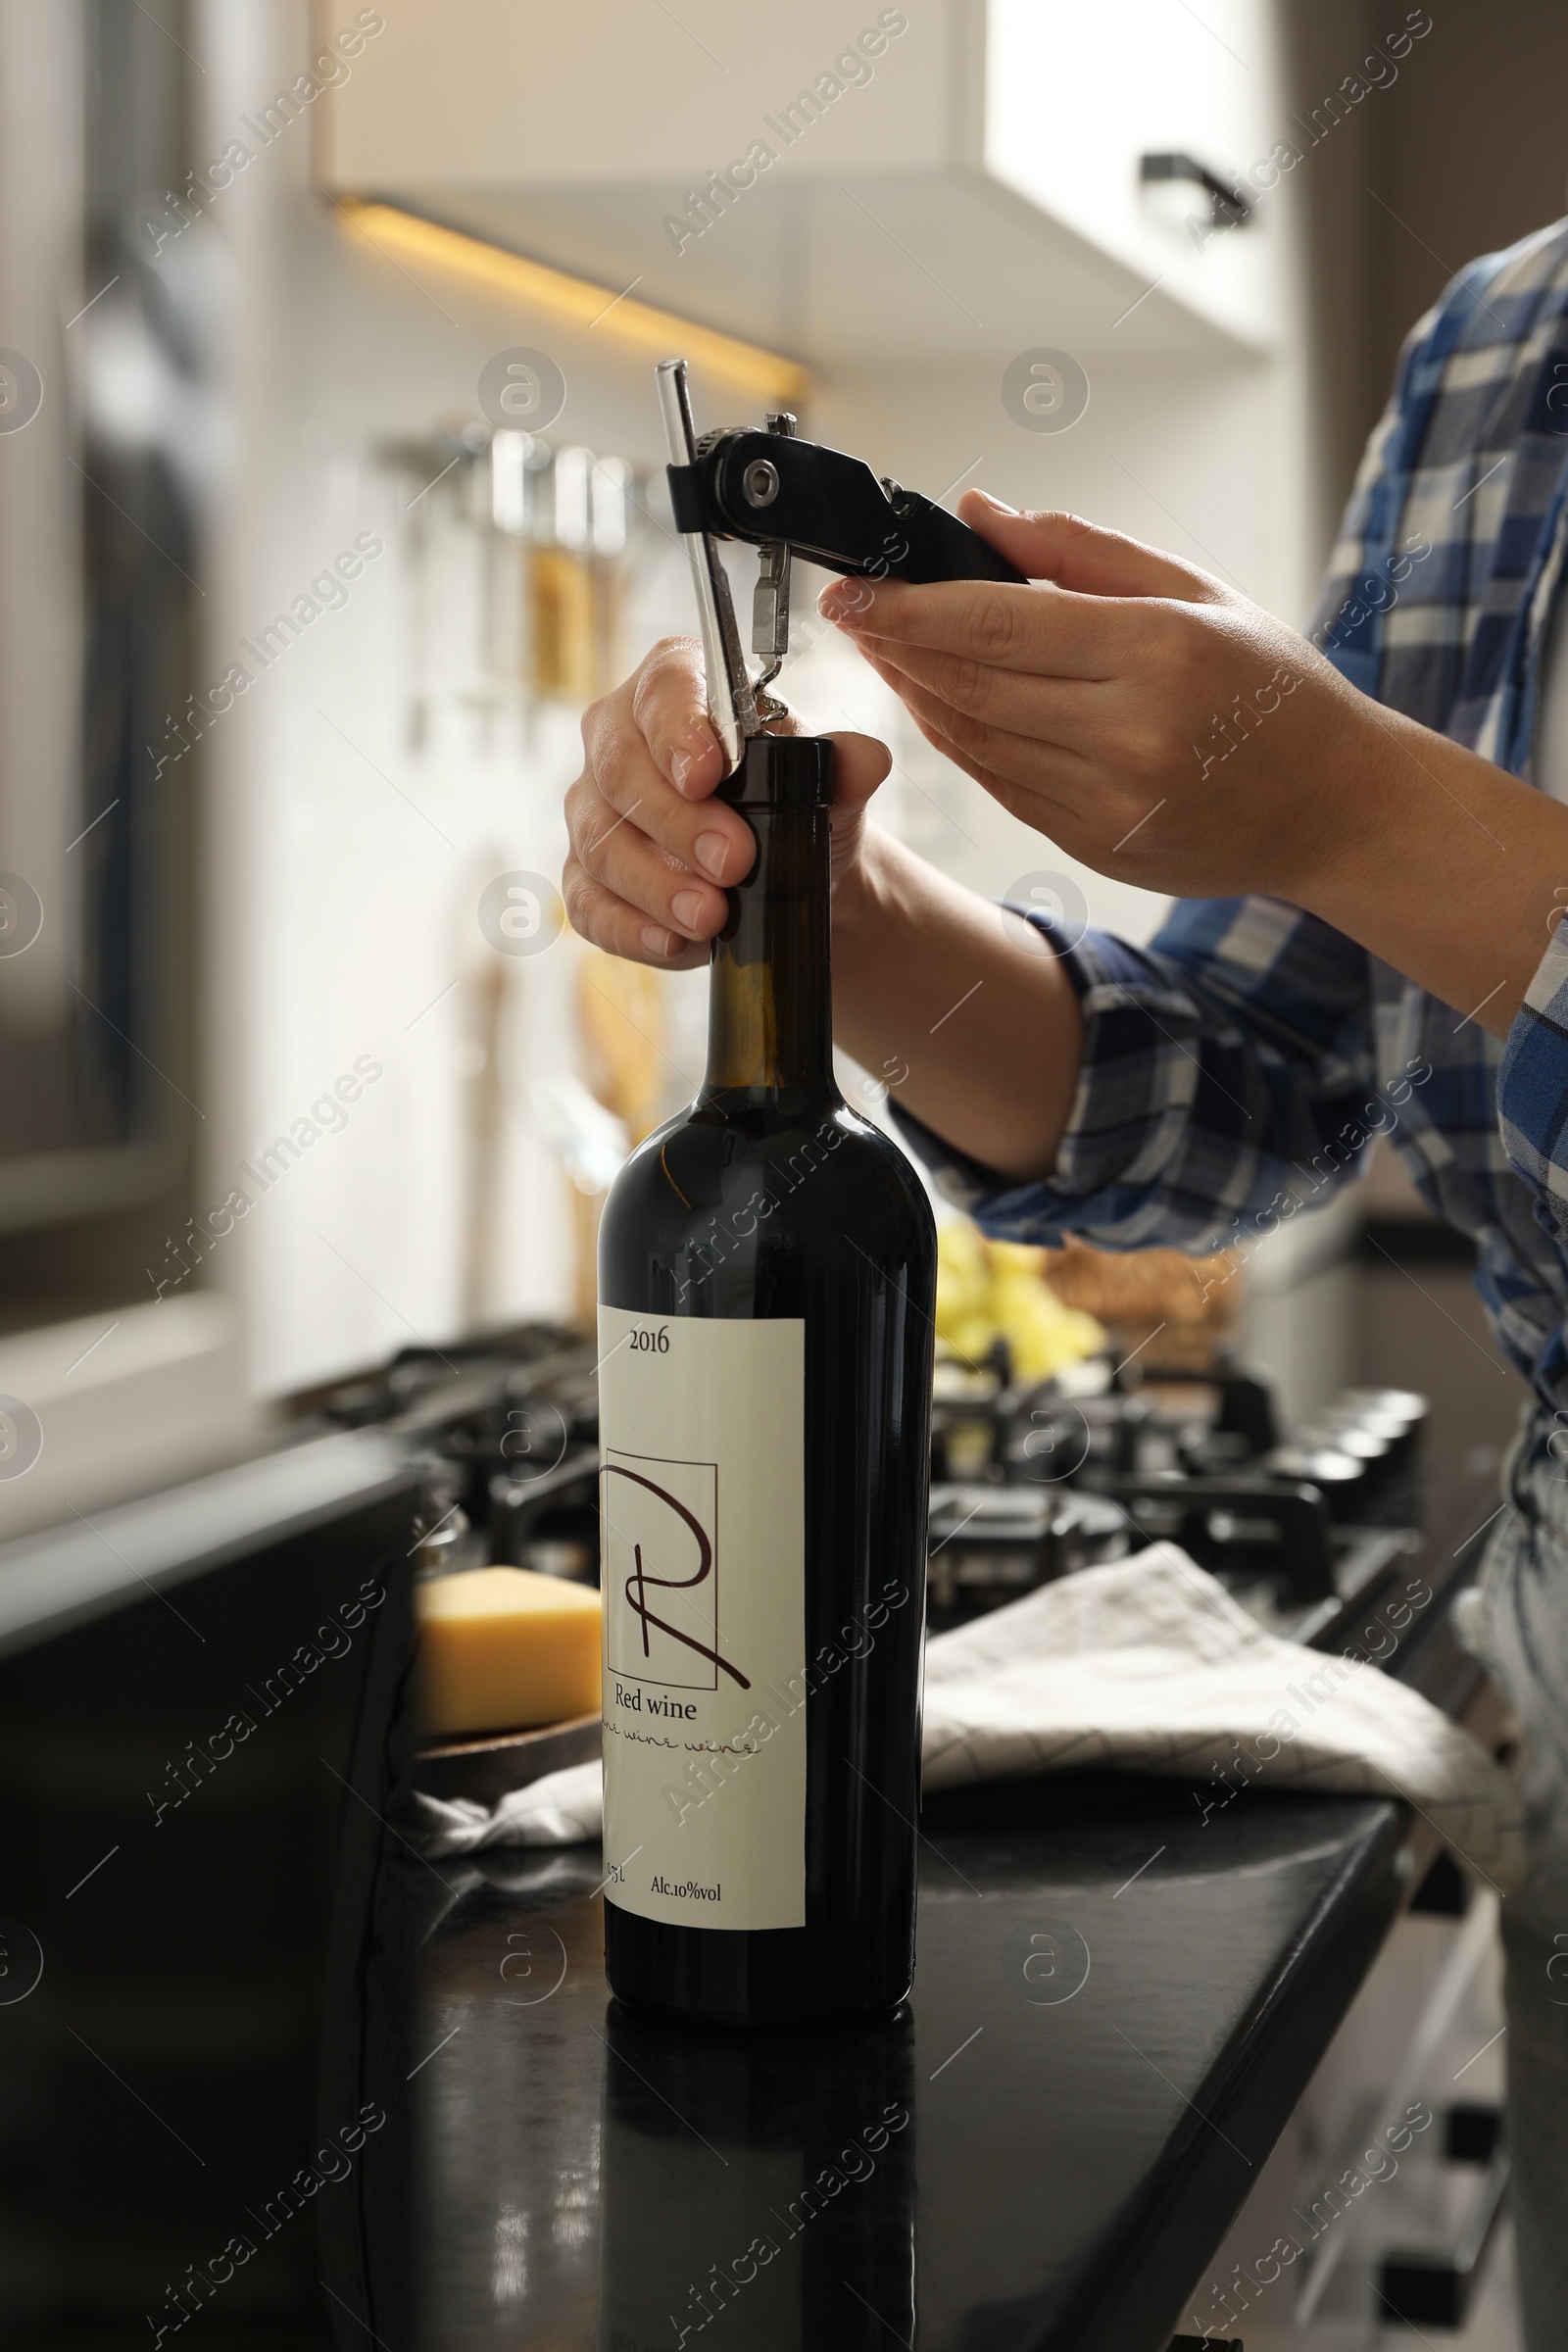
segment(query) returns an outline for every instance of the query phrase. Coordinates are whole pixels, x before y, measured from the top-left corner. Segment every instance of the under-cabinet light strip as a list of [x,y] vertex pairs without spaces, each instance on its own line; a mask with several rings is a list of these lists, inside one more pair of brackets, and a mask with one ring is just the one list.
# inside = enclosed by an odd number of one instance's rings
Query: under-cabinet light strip
[[335,209],[368,239],[395,260],[423,264],[531,306],[585,329],[592,327],[613,342],[659,357],[685,356],[696,368],[772,405],[801,404],[809,398],[812,377],[805,367],[767,350],[534,260],[480,237],[443,225],[382,200],[344,195],[332,198]]

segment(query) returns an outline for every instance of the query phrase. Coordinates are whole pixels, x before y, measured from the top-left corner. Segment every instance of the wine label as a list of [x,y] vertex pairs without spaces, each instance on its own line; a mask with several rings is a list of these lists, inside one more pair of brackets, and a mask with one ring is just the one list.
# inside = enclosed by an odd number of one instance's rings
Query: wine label
[[599,1309],[606,1900],[664,1923],[738,1931],[805,1925],[806,1708],[805,1703],[804,1322],[663,1318],[602,1305]]

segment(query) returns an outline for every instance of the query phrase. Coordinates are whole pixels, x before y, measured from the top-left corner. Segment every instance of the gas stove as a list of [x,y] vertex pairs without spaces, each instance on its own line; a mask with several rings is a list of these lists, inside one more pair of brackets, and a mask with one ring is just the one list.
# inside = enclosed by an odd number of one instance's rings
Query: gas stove
[[1427,1400],[1410,1392],[1348,1390],[1282,1444],[1272,1393],[1258,1377],[1225,1364],[1204,1375],[1151,1367],[1129,1380],[1100,1358],[1024,1391],[1008,1384],[1004,1359],[980,1375],[939,1367],[934,1428],[928,1603],[933,1629],[960,1623],[1057,1574],[1124,1555],[1157,1539],[1176,1542],[1271,1631],[1307,1642],[1326,1639],[1390,1580],[1420,1541],[1419,1446]]
[[[1282,1434],[1269,1385],[1232,1363],[1201,1374],[1092,1359],[1047,1381],[1019,1384],[1001,1341],[982,1366],[938,1363],[933,1419],[927,1624],[934,1633],[964,1623],[1053,1579],[1169,1539],[1214,1574],[1266,1630],[1317,1646],[1331,1642],[1393,1582],[1420,1544],[1420,1445],[1427,1400],[1409,1391],[1347,1389],[1303,1426]],[[598,1416],[594,1346],[577,1333],[531,1324],[446,1350],[406,1349],[380,1374],[327,1390],[314,1409],[329,1426],[376,1426],[408,1444],[424,1470],[423,1569],[505,1563],[597,1585],[599,1574]]]

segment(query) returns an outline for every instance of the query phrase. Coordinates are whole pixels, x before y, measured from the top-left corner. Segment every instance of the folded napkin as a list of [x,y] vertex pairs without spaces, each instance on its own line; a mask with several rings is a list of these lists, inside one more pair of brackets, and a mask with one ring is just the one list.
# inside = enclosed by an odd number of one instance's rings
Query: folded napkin
[[[956,1631],[931,1639],[926,1651],[922,1782],[926,1790],[1056,1769],[1115,1766],[1208,1783],[1200,1803],[1205,1819],[1253,1785],[1398,1795],[1419,1809],[1459,1857],[1501,1892],[1523,1877],[1523,1812],[1508,1777],[1474,1738],[1416,1692],[1353,1658],[1311,1651],[1263,1631],[1215,1580],[1171,1544],[1159,1543],[1130,1559],[1066,1575]],[[470,1800],[418,1799],[426,1853],[439,1857],[489,1845],[563,1844],[601,1837],[601,1766],[596,1761],[553,1774],[505,1797],[492,1811]]]

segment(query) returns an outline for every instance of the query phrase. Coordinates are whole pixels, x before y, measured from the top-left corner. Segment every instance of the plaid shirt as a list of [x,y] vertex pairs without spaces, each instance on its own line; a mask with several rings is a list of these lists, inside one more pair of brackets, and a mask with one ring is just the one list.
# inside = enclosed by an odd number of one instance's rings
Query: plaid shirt
[[[1063,956],[1085,1014],[1085,1047],[1077,1094],[1052,1180],[1010,1185],[901,1113],[901,1126],[945,1192],[997,1237],[1050,1243],[1072,1233],[1108,1250],[1164,1244],[1198,1253],[1259,1237],[1360,1171],[1378,1133],[1389,1133],[1432,1208],[1477,1242],[1479,1286],[1502,1348],[1550,1405],[1568,1403],[1568,922],[1550,944],[1505,1047],[1315,917],[1266,898],[1182,902],[1145,950],[1093,931]],[[1367,694],[1528,779],[1544,643],[1564,560],[1568,450],[1568,221],[1464,270],[1406,340],[1392,400],[1368,446],[1331,564],[1313,636],[1346,677]]]

